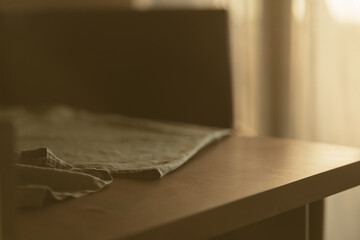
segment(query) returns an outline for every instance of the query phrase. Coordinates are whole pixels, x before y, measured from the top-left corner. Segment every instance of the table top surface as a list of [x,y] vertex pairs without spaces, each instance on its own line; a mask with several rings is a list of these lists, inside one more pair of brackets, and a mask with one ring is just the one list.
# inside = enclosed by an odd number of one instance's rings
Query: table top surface
[[203,238],[214,236],[312,202],[360,184],[360,149],[333,145],[284,139],[231,136],[208,147],[179,169],[159,180],[151,180],[118,178],[108,187],[100,192],[84,197],[50,205],[38,210],[22,211],[18,217],[18,231],[20,239],[132,239],[156,237],[174,239]]

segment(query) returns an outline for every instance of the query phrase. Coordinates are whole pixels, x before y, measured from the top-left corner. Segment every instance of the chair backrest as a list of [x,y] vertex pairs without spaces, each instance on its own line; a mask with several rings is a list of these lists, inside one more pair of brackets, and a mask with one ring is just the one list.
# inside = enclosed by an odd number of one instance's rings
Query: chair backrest
[[221,10],[187,10],[135,11],[103,10],[59,10],[49,11],[8,13],[3,17],[4,45],[0,87],[0,104],[29,104],[58,103],[69,104],[97,111],[116,112],[132,116],[187,122],[224,127],[232,127],[232,104],[230,70],[228,47],[227,14]]
[[15,185],[15,181],[13,169],[13,157],[14,151],[13,140],[14,136],[12,126],[7,122],[0,119],[0,239],[15,239],[15,233],[16,235],[15,226],[15,202],[14,195]]

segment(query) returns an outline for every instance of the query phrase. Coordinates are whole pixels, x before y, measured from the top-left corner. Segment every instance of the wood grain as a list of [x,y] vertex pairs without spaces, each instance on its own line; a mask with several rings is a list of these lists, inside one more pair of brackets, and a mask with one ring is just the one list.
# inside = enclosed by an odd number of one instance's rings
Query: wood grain
[[56,239],[202,239],[216,236],[299,207],[360,184],[360,173],[359,150],[354,148],[292,140],[264,138],[249,138],[233,136],[209,147],[177,171],[160,180],[152,181],[129,179],[116,179],[112,185],[100,193],[50,206],[34,211],[23,211],[20,216],[21,239]]

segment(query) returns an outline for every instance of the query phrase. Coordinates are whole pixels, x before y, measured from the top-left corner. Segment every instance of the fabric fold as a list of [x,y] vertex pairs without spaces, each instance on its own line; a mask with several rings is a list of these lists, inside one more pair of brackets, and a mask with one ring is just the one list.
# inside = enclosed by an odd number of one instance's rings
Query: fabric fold
[[100,190],[112,182],[112,177],[107,170],[97,169],[78,169],[56,157],[51,151],[51,149],[43,148],[21,152],[18,162],[16,164],[17,181],[18,185],[16,189],[18,201],[20,207],[29,208],[40,207],[47,203],[57,201],[63,200],[67,198],[77,198]]
[[[183,165],[204,147],[231,134],[232,130],[184,123],[157,121],[124,116],[113,114],[102,114],[61,106],[49,107],[51,108],[34,109],[16,108],[0,109],[0,116],[5,116],[13,119],[17,132],[17,144],[19,149],[32,151],[24,151],[20,154],[17,166],[21,183],[19,190],[22,199],[31,198],[31,204],[41,206],[43,201],[60,200],[70,197],[77,197],[100,190],[112,181],[111,175],[115,177],[135,177],[155,179],[161,178]],[[32,191],[37,193],[38,197],[30,196]]]

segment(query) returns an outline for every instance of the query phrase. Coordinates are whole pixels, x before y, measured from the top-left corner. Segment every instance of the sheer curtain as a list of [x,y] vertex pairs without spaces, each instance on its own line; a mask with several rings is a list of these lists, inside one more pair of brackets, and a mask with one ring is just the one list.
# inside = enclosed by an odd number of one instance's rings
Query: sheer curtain
[[[245,29],[233,28],[233,34],[253,36],[258,39],[253,45],[233,39],[233,48],[238,44],[245,48],[257,48],[243,52],[238,55],[247,58],[243,62],[242,74],[234,72],[237,89],[239,96],[237,107],[237,129],[242,133],[247,133],[250,128],[253,134],[260,135],[270,135],[347,145],[360,147],[360,12],[360,0],[277,0],[267,1],[255,1],[262,10],[257,12],[256,22],[248,21],[248,27],[252,27],[256,34]],[[342,239],[349,240],[360,239],[360,188],[358,187],[325,199],[325,217],[324,240],[330,240]],[[243,10],[230,7],[233,18]],[[244,62],[248,63],[252,67],[247,67]],[[234,62],[234,67],[239,66]],[[252,105],[248,103],[257,103]]]
[[[227,6],[230,12],[232,41],[233,73],[235,90],[235,128],[242,134],[280,136],[360,147],[360,1],[356,0],[244,0],[240,1],[230,0]],[[325,200],[324,240],[360,240],[360,186],[342,193],[330,197]]]
[[[289,90],[290,94],[289,123],[288,136],[326,142],[360,147],[360,30],[360,0],[293,0],[292,9],[293,14],[292,21],[290,49],[291,63],[289,80],[290,84]],[[360,187],[327,198],[325,202],[325,240],[343,239],[350,240],[360,239]]]
[[[239,82],[237,90],[240,96],[237,105],[242,110],[237,110],[237,127],[241,133],[246,133],[250,127],[255,135],[270,135],[288,137],[360,147],[360,13],[360,0],[276,0],[268,1],[257,1],[262,10],[257,17],[261,26],[251,22],[249,26],[259,30],[257,44],[253,45],[247,43],[243,48],[257,48],[239,54],[248,59],[243,62],[253,63],[253,58],[257,59],[251,68],[244,67],[241,78],[239,73],[234,80]],[[360,239],[360,188],[358,187],[325,199],[325,218],[324,239],[329,240],[341,239],[350,240]],[[246,29],[237,28],[232,31],[244,35],[249,34]],[[240,14],[241,10],[232,9],[230,4],[230,10],[234,15]],[[247,52],[258,53],[254,56],[249,56]],[[241,42],[233,41],[233,47]],[[257,102],[250,106],[248,102]]]

